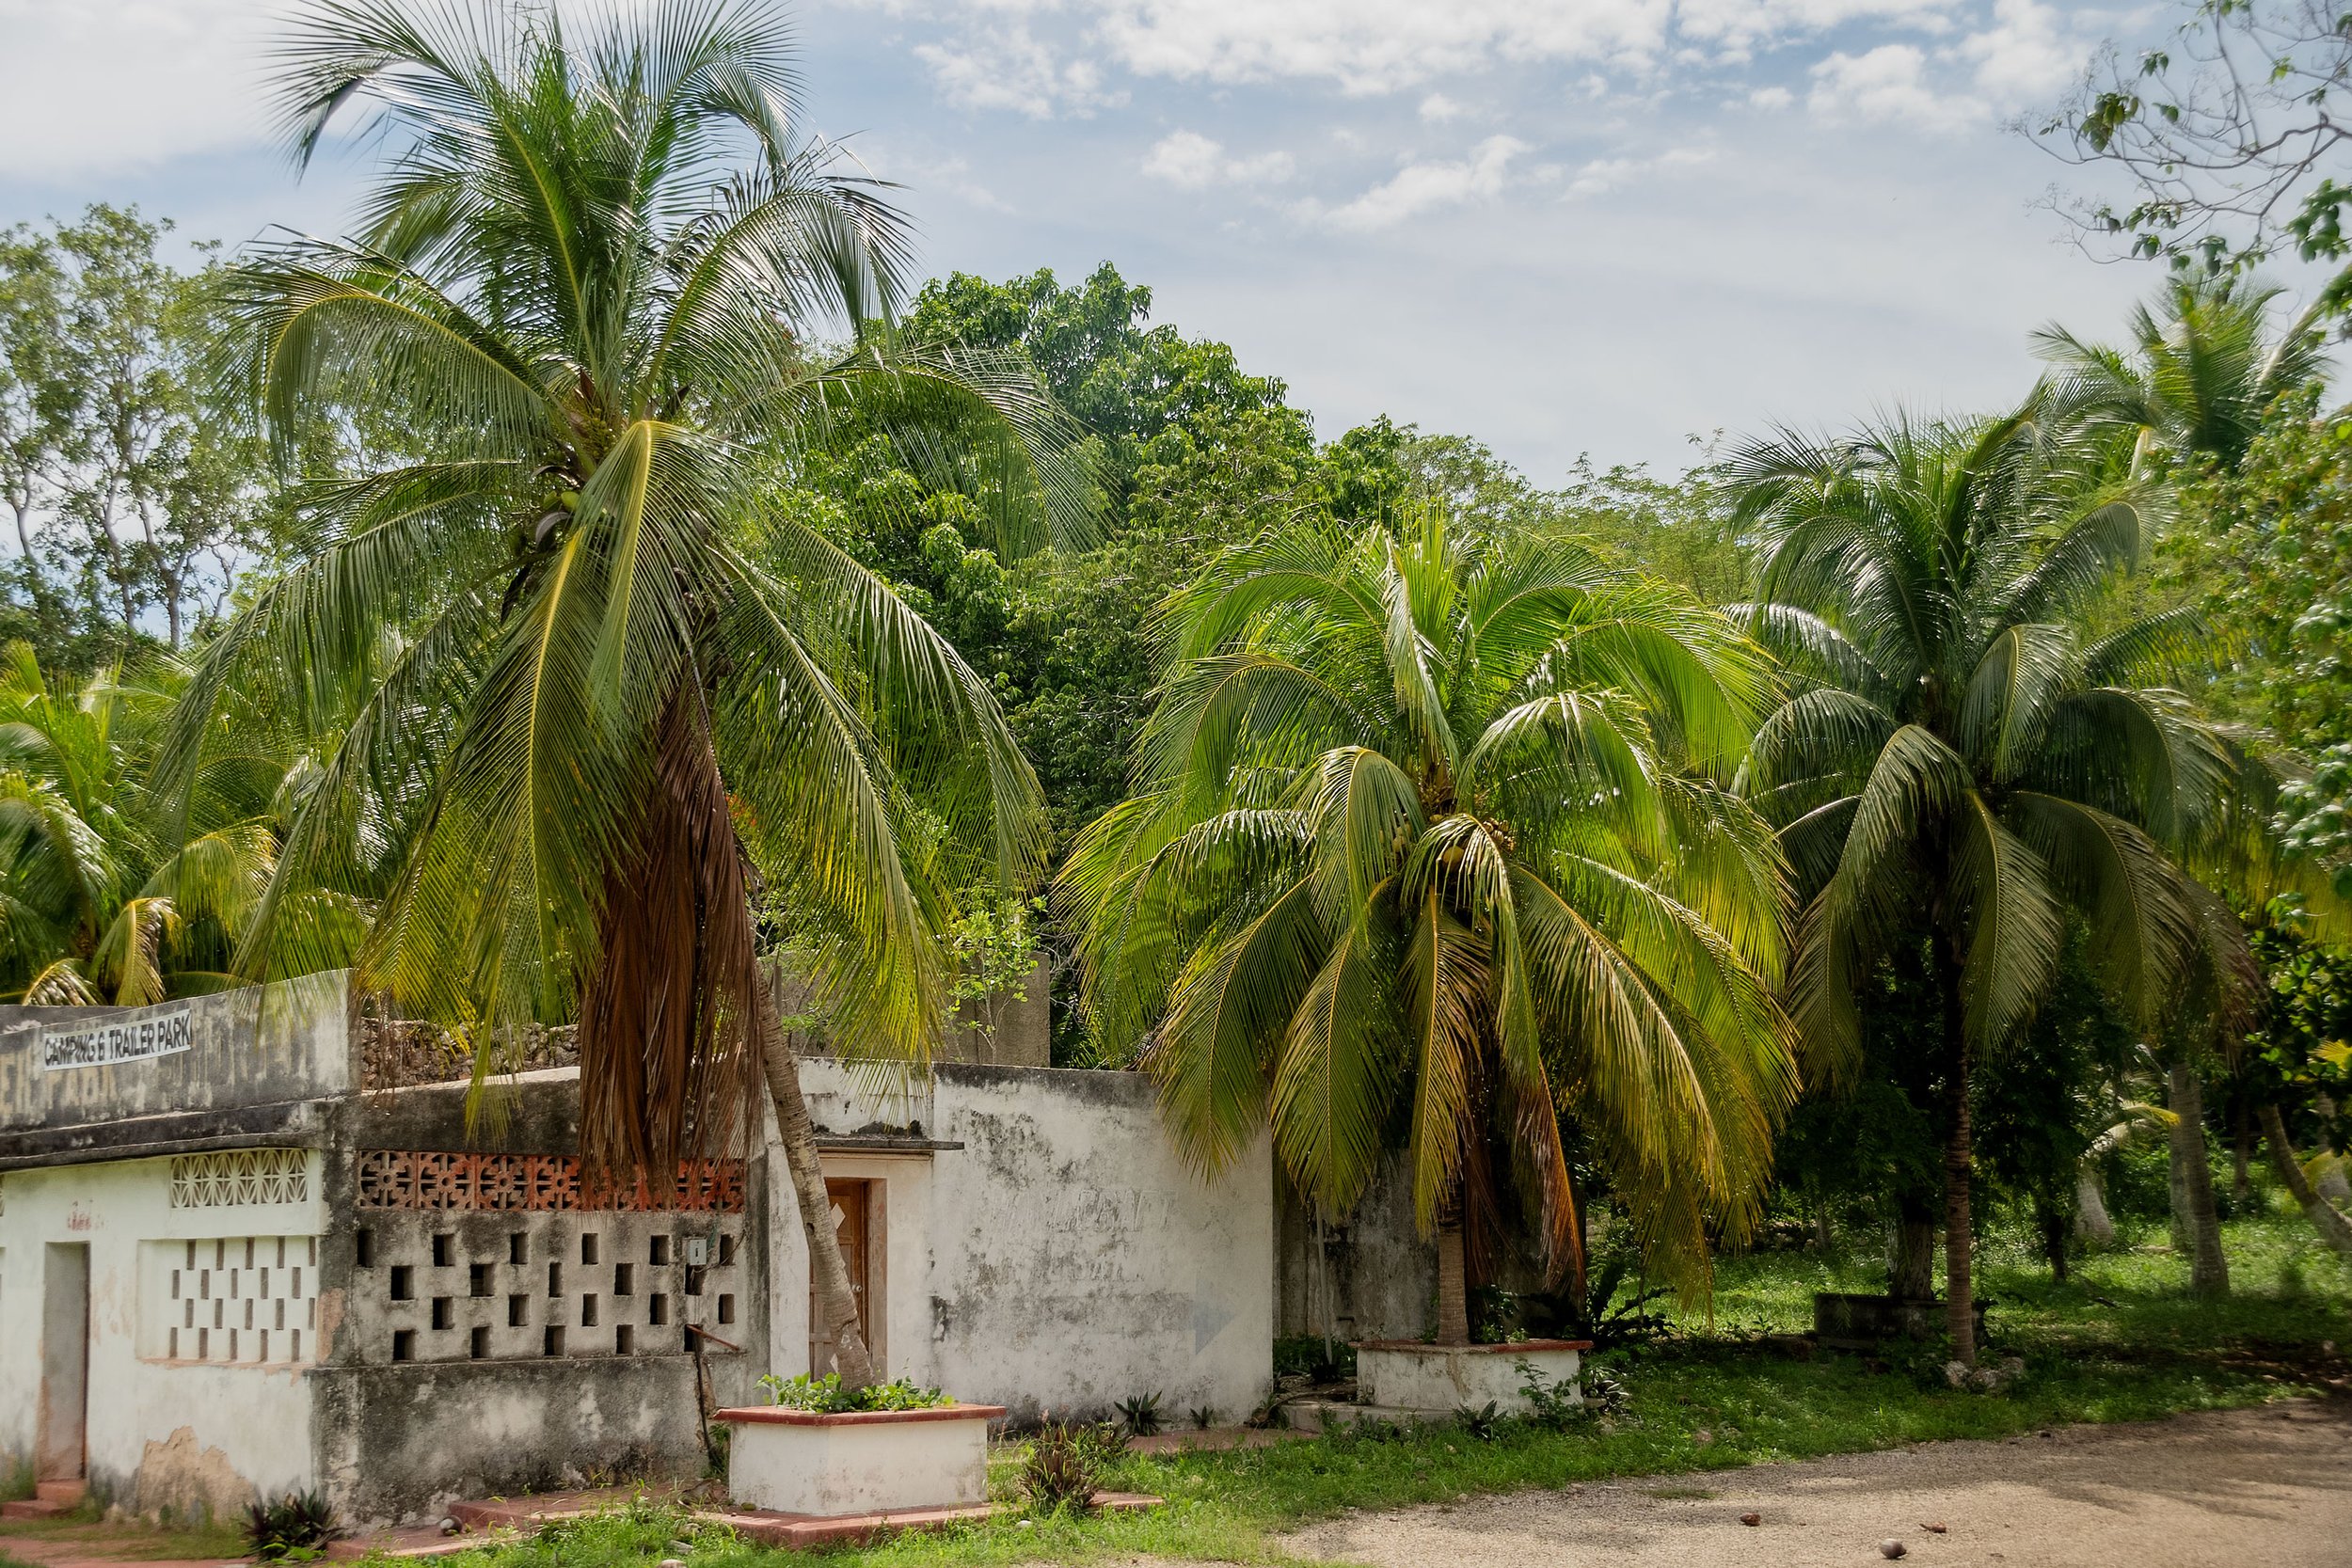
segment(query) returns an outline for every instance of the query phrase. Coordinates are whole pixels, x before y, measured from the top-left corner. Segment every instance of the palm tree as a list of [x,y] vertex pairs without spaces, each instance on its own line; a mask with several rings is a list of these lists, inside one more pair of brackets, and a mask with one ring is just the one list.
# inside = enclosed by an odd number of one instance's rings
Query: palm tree
[[294,757],[263,714],[243,707],[208,737],[185,813],[164,813],[144,786],[158,728],[183,673],[160,661],[135,679],[112,669],[72,687],[44,674],[28,644],[0,648],[0,992],[33,1005],[136,1005],[232,986],[229,961],[276,863],[278,799]]
[[313,491],[324,544],[263,591],[206,654],[182,721],[193,727],[233,682],[273,682],[305,711],[351,713],[299,815],[243,965],[297,971],[332,958],[297,913],[321,888],[365,882],[353,846],[397,839],[356,976],[399,1009],[468,1032],[486,1065],[532,1021],[578,1019],[584,1154],[594,1165],[670,1179],[683,1154],[741,1133],[763,1073],[781,1125],[820,1309],[845,1383],[872,1376],[795,1068],[761,970],[753,894],[762,884],[826,939],[817,981],[845,1048],[922,1060],[943,1016],[942,892],[900,855],[912,816],[1004,884],[1028,877],[1041,842],[1038,789],[983,681],[882,583],[775,499],[778,467],[847,426],[889,437],[923,471],[987,484],[1009,544],[1086,522],[1085,478],[1063,460],[1065,423],[1029,379],[990,362],[903,347],[887,324],[908,287],[907,225],[873,182],[793,129],[793,56],[777,13],[755,0],[688,0],[606,12],[578,34],[537,7],[323,0],[302,11],[278,54],[277,102],[300,161],[359,110],[385,159],[351,240],[288,239],[230,271],[225,300],[240,375],[281,444],[323,420],[397,429],[414,459]]
[[[2207,465],[2226,475],[2239,472],[2277,400],[2320,381],[2327,368],[2323,298],[2273,332],[2274,310],[2284,291],[2246,277],[2211,275],[2170,278],[2131,316],[2128,349],[2089,344],[2053,324],[2035,335],[2041,355],[2059,368],[2061,398],[2090,419],[2131,431],[2136,467]],[[2192,1289],[2202,1295],[2227,1293],[2227,1267],[2204,1146],[2204,1076],[2216,1055],[2234,1055],[2229,974],[2236,959],[2227,955],[2181,972],[2169,1035],[2167,1075],[2175,1237],[2193,1258]],[[2235,812],[2246,831],[2223,835],[2229,852],[2196,868],[2206,882],[2237,890],[2250,863],[2271,858],[2270,810]],[[2261,760],[2249,753],[2240,756],[2240,791],[2274,806],[2277,785]],[[2241,908],[2261,910],[2264,899],[2240,899]]]
[[1949,1124],[1945,1153],[1947,1307],[1955,1354],[1974,1359],[1969,1077],[2036,1009],[2061,952],[2066,905],[2082,911],[2106,983],[2150,1022],[2206,931],[2201,895],[2165,848],[2196,839],[2229,794],[2228,749],[2178,692],[2154,684],[2198,642],[2194,615],[2174,610],[2090,636],[2084,613],[2140,550],[2153,492],[2145,481],[2113,473],[2113,443],[2093,427],[2055,419],[2046,388],[2005,417],[1948,421],[1892,418],[1842,439],[1814,440],[1788,432],[1744,446],[1731,461],[1739,514],[1765,534],[1760,601],[1744,614],[1792,673],[1792,695],[1760,729],[1743,786],[1779,832],[1806,901],[1791,961],[1793,1012],[1810,1042],[1832,1053],[1850,1050],[1857,1033],[1856,988],[1909,914],[1924,916],[1941,1007],[1940,1053]]
[[1772,685],[1768,661],[1720,615],[1673,587],[1607,567],[1581,544],[1528,538],[1464,539],[1433,511],[1405,532],[1303,528],[1232,550],[1164,609],[1168,665],[1139,747],[1134,795],[1082,833],[1064,870],[1092,1027],[1155,1077],[1164,1119],[1185,1156],[1208,1171],[1227,1167],[1270,1121],[1275,1149],[1303,1194],[1327,1216],[1345,1216],[1401,1132],[1421,1228],[1438,1239],[1439,1342],[1467,1341],[1465,1232],[1489,1233],[1507,1176],[1540,1233],[1555,1276],[1581,1265],[1581,1227],[1560,1122],[1569,1117],[1631,1207],[1656,1261],[1690,1284],[1702,1278],[1708,1226],[1737,1237],[1756,1216],[1774,1128],[1797,1084],[1789,1037],[1772,994],[1780,972],[1782,886],[1769,834],[1725,788]]
[[2134,432],[2136,454],[2143,460],[2158,448],[2175,459],[2208,458],[2233,472],[2259,433],[2266,411],[2278,397],[2320,378],[2327,365],[2321,305],[2312,305],[2274,336],[2270,320],[2284,290],[2242,277],[2198,276],[2169,278],[2153,300],[2134,308],[2127,348],[2090,343],[2054,323],[2032,335],[2038,354],[2059,369],[2059,396],[2098,419],[2121,422]]

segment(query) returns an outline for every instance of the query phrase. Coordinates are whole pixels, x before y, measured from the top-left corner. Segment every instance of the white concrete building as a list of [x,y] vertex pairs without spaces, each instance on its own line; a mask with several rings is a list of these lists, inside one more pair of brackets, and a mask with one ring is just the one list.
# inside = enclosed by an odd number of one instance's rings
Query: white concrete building
[[[452,1497],[517,1493],[588,1477],[699,1473],[708,1409],[753,1400],[759,1374],[806,1371],[825,1358],[811,1338],[804,1253],[773,1132],[745,1159],[695,1164],[671,1196],[588,1189],[576,1162],[577,1083],[568,1068],[525,1074],[504,1086],[490,1117],[469,1118],[463,1082],[365,1090],[370,1063],[341,976],[137,1009],[0,1008],[0,1470],[86,1481],[104,1501],[140,1513],[225,1512],[263,1495],[317,1486],[355,1521],[419,1517]],[[1236,1418],[1265,1395],[1277,1323],[1275,1184],[1263,1148],[1213,1186],[1185,1170],[1159,1131],[1147,1084],[1131,1074],[946,1063],[907,1091],[870,1097],[838,1063],[806,1059],[803,1078],[881,1370],[1023,1415],[1101,1411],[1126,1395],[1156,1391],[1171,1412],[1206,1404]]]

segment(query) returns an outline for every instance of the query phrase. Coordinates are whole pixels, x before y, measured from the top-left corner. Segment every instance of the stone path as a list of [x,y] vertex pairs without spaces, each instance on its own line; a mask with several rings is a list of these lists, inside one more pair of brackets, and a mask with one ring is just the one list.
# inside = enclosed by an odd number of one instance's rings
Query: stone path
[[1700,1475],[1644,1478],[1349,1518],[1297,1534],[1287,1544],[1298,1557],[1396,1568],[1498,1564],[1515,1568],[1812,1568],[1884,1563],[1877,1544],[1887,1538],[1904,1543],[1906,1568],[2201,1568],[2259,1563],[2264,1568],[2352,1568],[2352,1401],[2329,1400],[2196,1415],[2151,1424],[2072,1427],[1997,1442],[1961,1442]]

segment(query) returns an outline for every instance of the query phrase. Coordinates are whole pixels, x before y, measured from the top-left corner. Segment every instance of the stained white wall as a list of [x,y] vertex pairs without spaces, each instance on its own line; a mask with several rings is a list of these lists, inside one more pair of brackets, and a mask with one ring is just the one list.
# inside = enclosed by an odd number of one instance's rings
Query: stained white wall
[[[1184,1167],[1160,1128],[1148,1082],[1129,1073],[941,1065],[927,1097],[926,1133],[964,1147],[919,1155],[828,1153],[826,1174],[880,1182],[883,1371],[1021,1413],[1102,1413],[1121,1397],[1157,1391],[1170,1418],[1203,1403],[1232,1419],[1255,1405],[1269,1385],[1274,1306],[1273,1187],[1269,1150],[1262,1143],[1214,1182]],[[771,1363],[782,1373],[807,1370],[807,1261],[782,1159],[774,1159]],[[903,1119],[908,1101],[870,1101],[837,1063],[804,1059],[801,1069],[816,1119],[836,1133]]]
[[83,1243],[90,1248],[90,1303],[87,1410],[88,1468],[93,1487],[113,1501],[144,1512],[208,1506],[218,1513],[242,1505],[257,1491],[276,1493],[308,1484],[311,1464],[311,1406],[299,1364],[208,1365],[141,1356],[140,1325],[143,1294],[142,1262],[152,1272],[170,1253],[143,1243],[253,1236],[310,1238],[320,1234],[325,1217],[315,1155],[310,1156],[301,1201],[173,1208],[169,1158],[14,1171],[0,1179],[0,1251],[7,1273],[0,1286],[0,1465],[31,1452],[36,1437],[41,1362],[43,1274],[49,1243]]

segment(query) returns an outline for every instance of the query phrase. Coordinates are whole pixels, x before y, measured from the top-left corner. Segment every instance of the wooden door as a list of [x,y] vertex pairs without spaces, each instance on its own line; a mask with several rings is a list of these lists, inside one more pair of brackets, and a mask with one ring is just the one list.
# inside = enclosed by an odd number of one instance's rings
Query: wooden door
[[[857,1306],[860,1331],[870,1349],[873,1343],[869,1319],[868,1182],[861,1180],[827,1180],[827,1189],[840,1247]],[[821,1376],[834,1370],[832,1334],[825,1328],[817,1297],[812,1269],[809,1315],[811,1376]]]
[[75,1480],[87,1475],[87,1396],[90,1315],[90,1249],[87,1243],[46,1244],[37,1430],[36,1478],[40,1481]]

